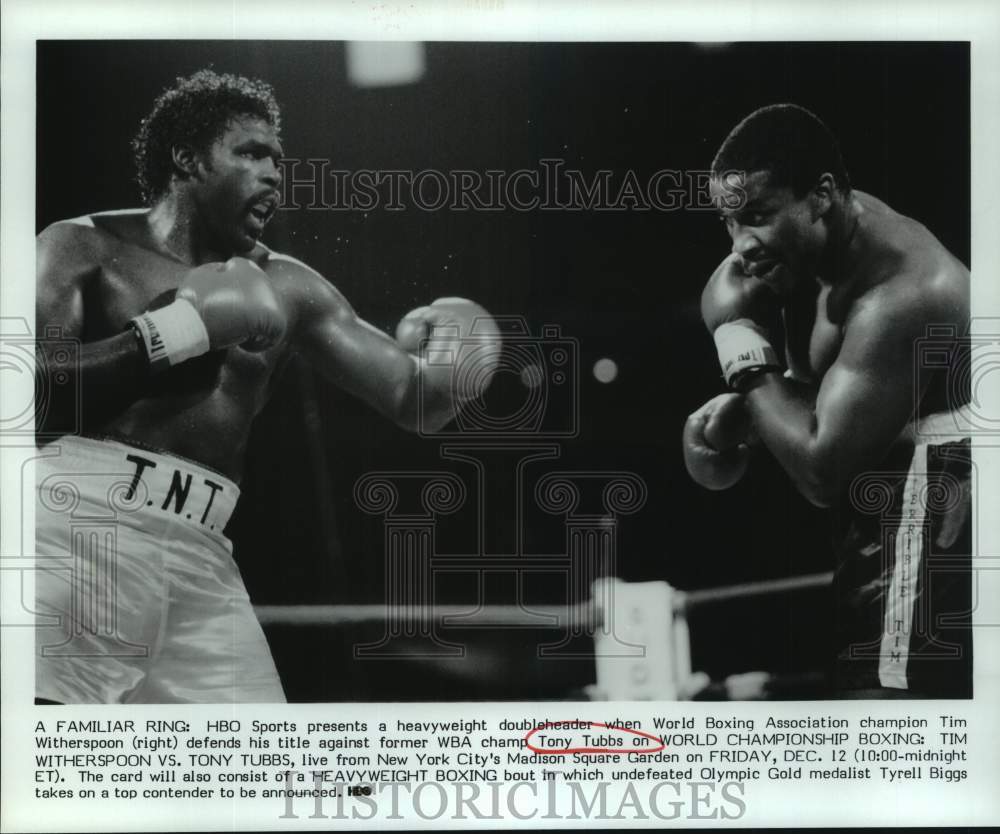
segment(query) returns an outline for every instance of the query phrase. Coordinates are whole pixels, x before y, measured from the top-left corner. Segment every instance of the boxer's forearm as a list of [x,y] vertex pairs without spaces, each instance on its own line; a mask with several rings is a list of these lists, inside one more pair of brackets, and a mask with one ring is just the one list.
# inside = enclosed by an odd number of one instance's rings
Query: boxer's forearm
[[831,505],[839,489],[839,479],[835,459],[821,440],[815,410],[816,392],[811,388],[788,379],[776,372],[760,374],[747,380],[742,387],[756,434],[787,473],[802,495],[813,504],[823,507]]
[[48,397],[44,408],[36,407],[37,429],[41,432],[48,432],[56,426],[83,428],[82,423],[100,419],[114,413],[135,399],[148,370],[146,356],[133,331],[129,330],[113,337],[96,342],[78,344],[76,350],[68,350],[66,340],[47,341],[41,338],[36,344],[36,375]]

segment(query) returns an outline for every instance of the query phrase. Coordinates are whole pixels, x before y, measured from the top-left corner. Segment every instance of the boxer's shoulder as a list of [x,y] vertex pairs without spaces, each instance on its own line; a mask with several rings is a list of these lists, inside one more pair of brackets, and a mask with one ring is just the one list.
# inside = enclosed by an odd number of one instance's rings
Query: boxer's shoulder
[[56,221],[44,228],[37,236],[39,245],[51,249],[56,249],[80,246],[91,248],[100,240],[101,234],[96,227],[90,215]]
[[314,296],[317,292],[324,293],[333,289],[332,284],[309,265],[289,255],[269,249],[261,244],[254,250],[252,258],[260,268],[266,272],[275,289],[293,299],[299,299],[303,301],[315,300]]
[[145,219],[148,211],[142,208],[89,214],[54,222],[45,228],[38,236],[39,251],[48,261],[62,270],[70,266],[98,268],[109,259],[114,257],[114,252],[128,244],[139,245],[142,234],[147,234]]
[[303,262],[287,254],[275,251],[259,241],[249,257],[270,275],[281,276],[286,275],[290,276],[301,270],[308,272],[315,272]]
[[862,194],[861,201],[865,209],[859,228],[863,241],[862,254],[855,279],[831,292],[829,302],[832,320],[845,320],[860,312],[885,316],[922,319],[941,322],[961,321],[968,316],[969,274],[965,266],[946,249],[922,223],[896,212],[874,197]]
[[863,209],[859,230],[864,239],[872,276],[881,283],[900,278],[908,278],[912,281],[934,284],[953,282],[967,276],[967,269],[948,250],[923,223],[891,209],[884,203],[869,195],[861,194]]
[[64,276],[75,274],[82,274],[99,267],[104,249],[102,234],[95,226],[89,215],[55,222],[48,226],[39,233],[36,240],[38,274],[41,279],[50,274]]
[[845,317],[847,324],[864,321],[902,333],[906,332],[919,335],[930,325],[952,325],[963,327],[969,316],[969,294],[968,275],[960,264],[956,266],[932,253],[927,257],[913,257],[902,254],[893,266],[859,292],[850,304]]
[[289,255],[272,250],[259,243],[249,257],[270,277],[274,288],[294,300],[303,295],[308,295],[317,285],[327,285],[326,280],[315,270],[303,262]]
[[146,229],[147,223],[148,209],[136,208],[92,213],[57,221],[48,226],[41,234],[74,234],[84,238],[100,239],[115,238],[133,238]]
[[291,256],[273,251],[259,244],[255,252],[255,260],[270,278],[274,289],[282,298],[295,322],[306,322],[351,309],[347,301],[331,282],[310,266]]

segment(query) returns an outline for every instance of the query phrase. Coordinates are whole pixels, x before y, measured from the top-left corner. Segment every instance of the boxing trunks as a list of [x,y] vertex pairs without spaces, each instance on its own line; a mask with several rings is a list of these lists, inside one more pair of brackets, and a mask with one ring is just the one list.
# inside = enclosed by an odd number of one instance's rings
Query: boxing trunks
[[892,454],[880,470],[863,474],[852,483],[849,496],[838,511],[835,578],[836,658],[833,678],[841,697],[889,697],[968,698],[972,696],[971,449],[970,438],[943,434],[949,415],[936,415],[938,431],[932,421],[924,421],[911,442]]
[[42,449],[36,468],[36,697],[61,703],[284,702],[285,698],[264,634],[254,614],[229,542],[223,531],[239,495],[237,486],[217,473],[185,459],[108,440],[66,437]]

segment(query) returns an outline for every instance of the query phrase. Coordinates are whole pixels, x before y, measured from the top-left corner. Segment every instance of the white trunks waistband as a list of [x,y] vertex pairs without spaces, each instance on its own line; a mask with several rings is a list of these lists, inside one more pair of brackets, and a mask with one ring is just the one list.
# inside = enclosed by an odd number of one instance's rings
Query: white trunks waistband
[[216,472],[187,459],[126,444],[115,440],[65,436],[43,448],[36,470],[39,499],[46,508],[78,516],[133,518],[140,524],[146,519],[179,523],[210,537],[224,539],[223,530],[232,514],[239,496],[239,489],[232,481]]
[[971,410],[967,404],[951,411],[928,415],[916,421],[912,424],[915,442],[919,444],[940,444],[959,441],[970,437],[975,431],[976,424],[972,417]]

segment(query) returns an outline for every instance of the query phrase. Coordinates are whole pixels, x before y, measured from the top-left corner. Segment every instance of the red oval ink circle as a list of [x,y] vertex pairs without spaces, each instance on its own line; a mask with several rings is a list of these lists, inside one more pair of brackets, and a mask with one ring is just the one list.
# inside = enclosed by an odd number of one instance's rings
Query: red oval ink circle
[[[532,729],[524,738],[526,745],[532,752],[545,755],[565,755],[570,753],[624,755],[631,753],[641,755],[655,753],[665,749],[665,743],[651,734],[638,730],[621,727],[613,727],[603,723],[578,719],[568,719],[564,721],[547,722]],[[585,723],[591,727],[601,727],[611,731],[623,732],[647,738],[656,743],[657,747],[649,749],[633,749],[586,747],[580,747],[561,750],[541,749],[532,745],[529,740],[531,736],[541,730],[551,728],[559,728],[561,724],[567,724],[571,721],[581,724]]]

